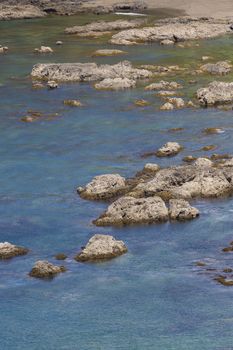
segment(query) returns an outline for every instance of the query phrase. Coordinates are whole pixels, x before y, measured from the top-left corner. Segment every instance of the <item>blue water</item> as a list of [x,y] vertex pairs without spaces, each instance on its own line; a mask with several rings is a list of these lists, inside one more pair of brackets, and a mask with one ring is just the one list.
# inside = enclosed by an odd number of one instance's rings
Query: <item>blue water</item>
[[[195,266],[195,261],[206,259],[210,266],[219,269],[232,266],[231,255],[222,253],[221,249],[232,240],[232,223],[233,199],[195,202],[201,213],[200,218],[191,222],[119,228],[96,228],[90,223],[106,209],[106,204],[81,200],[76,193],[76,186],[86,184],[94,175],[106,173],[119,173],[124,176],[131,176],[147,162],[156,162],[163,166],[181,163],[183,157],[190,154],[198,156],[211,153],[198,151],[203,145],[216,144],[218,153],[231,153],[233,128],[232,111],[226,112],[213,109],[203,110],[184,110],[165,113],[158,110],[159,100],[152,94],[144,91],[142,87],[126,92],[96,92],[90,84],[73,84],[63,85],[57,90],[32,90],[29,74],[34,63],[41,61],[91,61],[90,53],[97,48],[108,47],[106,43],[81,40],[65,37],[62,33],[64,28],[85,18],[54,18],[31,21],[0,23],[0,43],[10,47],[9,54],[0,57],[0,119],[0,241],[7,241],[30,248],[30,253],[26,256],[0,263],[0,350],[53,350],[57,349],[76,350],[229,350],[233,348],[232,289],[216,284],[210,275]],[[231,38],[207,42],[202,48],[185,50],[161,48],[157,45],[129,48],[128,58],[136,63],[147,63],[176,62],[176,58],[192,57],[195,62],[205,48],[205,53],[213,52],[218,46],[221,53],[228,53],[233,43]],[[113,235],[127,244],[129,253],[117,259],[101,264],[80,264],[72,258],[94,233],[104,233]],[[65,263],[68,270],[51,281],[38,280],[29,277],[28,273],[36,260],[43,259],[58,263],[53,256],[61,251],[69,256]],[[141,158],[141,153],[154,150],[169,140],[179,141],[185,148],[181,154],[172,159]],[[62,39],[65,43],[53,56],[39,57],[32,54],[33,48],[42,43],[54,46],[55,41]],[[58,113],[58,117],[51,120],[42,119],[33,123],[24,123],[20,120],[31,109],[45,113]],[[222,127],[226,131],[222,134],[207,136],[201,132],[205,127]],[[63,105],[63,99],[81,99],[83,108],[71,108]],[[133,102],[138,98],[148,98],[153,105],[142,109],[134,107]],[[119,58],[98,58],[95,62],[117,62]],[[175,134],[168,131],[172,127],[183,127],[184,131]]]

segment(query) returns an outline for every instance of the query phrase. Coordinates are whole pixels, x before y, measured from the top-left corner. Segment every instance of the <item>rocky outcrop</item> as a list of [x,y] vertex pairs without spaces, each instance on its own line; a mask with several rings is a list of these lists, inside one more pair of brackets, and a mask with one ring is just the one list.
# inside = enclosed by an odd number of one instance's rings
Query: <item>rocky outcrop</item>
[[110,78],[106,78],[99,83],[95,84],[95,88],[98,90],[123,90],[131,88],[134,88],[136,85],[136,81],[131,79],[125,78],[116,78],[112,79]]
[[168,220],[168,210],[163,200],[159,197],[153,197],[136,199],[128,196],[125,196],[120,198],[114,202],[108,207],[107,211],[96,220],[94,222],[95,225],[100,226],[108,226],[113,225],[113,226],[134,224],[138,224],[160,222],[164,222]]
[[221,62],[213,63],[208,63],[204,65],[203,65],[199,68],[204,72],[209,73],[215,75],[225,75],[231,72],[232,66],[229,62],[225,61],[219,61]]
[[191,206],[187,201],[180,199],[173,199],[169,201],[169,216],[171,220],[176,220],[181,221],[190,220],[195,218],[199,216],[199,212],[196,208]]
[[145,21],[144,20],[140,20],[136,19],[138,20],[119,20],[108,22],[104,21],[100,21],[91,23],[81,26],[75,26],[68,28],[65,29],[65,33],[68,34],[76,34],[94,32],[109,32],[119,30],[134,28],[141,26]]
[[159,157],[163,157],[174,156],[179,153],[182,149],[182,146],[180,145],[176,142],[168,142],[157,151],[156,154]]
[[122,31],[112,36],[111,43],[121,45],[129,45],[141,43],[146,42],[160,42],[166,40],[173,41],[174,43],[182,41],[213,38],[231,32],[228,24],[223,22],[205,19],[189,18],[184,19],[178,18],[171,21],[160,21],[157,25],[150,27],[146,27],[138,29],[131,29]]
[[121,194],[123,190],[124,191],[126,187],[126,183],[125,178],[117,174],[104,174],[106,175],[102,175],[94,177],[93,180],[84,187],[79,187],[77,190],[81,197],[85,199],[99,200],[103,200],[114,197],[115,196]]
[[89,240],[87,244],[82,250],[74,259],[80,262],[96,262],[111,259],[117,257],[126,253],[127,252],[127,248],[123,241],[118,241],[113,237],[109,235],[96,234]]
[[197,90],[197,97],[201,105],[207,106],[210,105],[215,105],[219,104],[232,103],[233,101],[233,82],[229,83],[215,81],[211,83],[205,88],[201,88]]
[[38,64],[33,67],[31,74],[32,78],[40,79],[45,80],[53,80],[57,81],[70,82],[74,81],[78,82],[87,81],[100,81],[106,79],[125,78],[134,80],[139,79],[143,79],[151,77],[152,73],[147,70],[134,68],[131,63],[127,61],[124,61],[114,65],[98,65],[94,63],[74,63],[52,64]]
[[38,18],[46,16],[46,13],[40,10],[38,7],[30,5],[21,5],[11,6],[6,4],[2,4],[1,6],[0,4],[0,20],[25,19],[36,18]]
[[57,266],[52,264],[47,261],[37,261],[33,267],[29,274],[31,277],[42,278],[52,278],[58,274],[66,271],[66,268],[63,266]]
[[0,259],[9,259],[14,257],[23,255],[27,254],[29,250],[27,248],[14,245],[8,242],[3,242],[5,243],[0,243]]

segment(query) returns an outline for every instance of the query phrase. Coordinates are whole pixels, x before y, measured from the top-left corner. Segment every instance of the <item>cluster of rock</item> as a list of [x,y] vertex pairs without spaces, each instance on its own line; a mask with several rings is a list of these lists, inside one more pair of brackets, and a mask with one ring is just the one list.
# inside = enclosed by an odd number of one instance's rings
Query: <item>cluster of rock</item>
[[197,97],[201,105],[207,106],[210,105],[215,105],[219,104],[232,103],[233,101],[233,82],[227,83],[229,82],[223,82],[215,81],[210,83],[207,87],[198,89],[197,93]]
[[186,199],[192,200],[196,198],[214,198],[232,195],[233,191],[233,160],[225,160],[220,163],[216,163],[206,158],[199,158],[191,164],[159,169],[157,165],[150,164],[140,172],[132,179],[124,179],[120,175],[110,174],[95,177],[91,182],[84,187],[77,189],[82,198],[100,200],[106,199],[113,200],[118,197],[98,219],[93,222],[98,226],[119,225],[142,223],[162,222],[169,220],[169,212],[165,203],[167,201],[170,208],[170,219],[189,219],[197,216],[198,212],[190,206]]
[[134,68],[129,61],[124,61],[117,64],[111,65],[106,64],[104,65],[98,65],[95,63],[79,63],[47,64],[38,64],[33,67],[31,74],[33,79],[50,80],[69,82],[74,81],[78,82],[89,81],[101,81],[101,85],[96,85],[96,88],[102,89],[122,89],[135,86],[137,79],[149,79],[153,74],[149,71],[144,69]]
[[229,24],[224,22],[211,20],[207,18],[205,19],[193,18],[189,17],[187,18],[178,18],[170,20],[158,21],[154,26],[150,27],[146,27],[138,29],[134,29],[124,30],[118,33],[113,35],[110,41],[112,44],[123,45],[132,45],[145,42],[162,42],[162,44],[170,44],[190,40],[194,40],[212,38],[232,32],[231,31]]
[[0,4],[0,20],[24,19],[34,18],[38,18],[46,16],[46,13],[41,10],[37,7],[29,4],[25,5],[20,5],[20,4],[16,2],[16,4],[12,6],[11,6],[7,4]]

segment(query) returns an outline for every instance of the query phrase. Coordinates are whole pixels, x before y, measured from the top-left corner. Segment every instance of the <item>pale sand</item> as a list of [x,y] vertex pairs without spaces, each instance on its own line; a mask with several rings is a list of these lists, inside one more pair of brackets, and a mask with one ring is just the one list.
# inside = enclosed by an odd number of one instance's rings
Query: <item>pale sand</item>
[[[187,15],[194,16],[209,16],[218,18],[225,17],[233,17],[233,0],[146,0],[144,1],[148,6],[148,8],[155,9],[166,9],[166,8],[179,10],[183,10]],[[109,6],[118,3],[129,3],[135,1],[127,0],[123,1],[111,0],[96,0],[88,3],[88,6],[92,4],[96,6],[96,5]],[[84,4],[87,5],[87,3]]]

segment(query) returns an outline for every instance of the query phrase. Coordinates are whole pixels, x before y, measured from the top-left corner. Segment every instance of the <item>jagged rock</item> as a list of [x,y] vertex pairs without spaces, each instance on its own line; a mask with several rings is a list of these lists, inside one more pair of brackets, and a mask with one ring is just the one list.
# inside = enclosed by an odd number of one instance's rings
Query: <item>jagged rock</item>
[[123,241],[118,241],[113,237],[109,235],[96,234],[89,240],[87,244],[83,249],[75,258],[75,260],[82,262],[92,261],[99,261],[104,260],[111,259],[124,254],[127,252],[127,248]]
[[126,89],[133,88],[136,86],[136,81],[131,79],[125,78],[113,78],[115,79],[109,78],[107,78],[98,83],[95,84],[95,88],[98,90],[122,90]]
[[114,49],[116,50],[106,49],[99,49],[101,50],[96,50],[93,54],[92,56],[115,56],[117,55],[126,54],[126,51],[118,50]]
[[27,248],[14,245],[8,242],[3,242],[5,243],[0,243],[0,259],[7,259],[18,256],[27,254],[29,250]]
[[47,261],[37,261],[33,267],[29,274],[31,277],[42,278],[52,278],[56,275],[62,272],[65,272],[66,270],[67,269],[63,266],[57,266],[52,264]]
[[166,103],[161,106],[160,105],[160,110],[173,110],[174,109],[174,105],[172,103],[166,102]]
[[185,156],[183,159],[184,162],[191,163],[193,162],[198,158],[191,155],[187,155],[189,156]]
[[204,72],[206,72],[214,75],[218,74],[221,75],[225,75],[231,72],[232,66],[231,64],[225,61],[221,61],[214,64],[215,63],[208,63],[204,65],[203,65],[199,68]]
[[170,82],[169,81],[165,81],[161,80],[161,81],[157,83],[153,83],[145,87],[145,90],[151,90],[149,91],[158,90],[166,90],[164,89],[170,90],[174,90],[182,88],[182,85],[174,81]]
[[0,5],[0,20],[4,20],[21,19],[38,18],[46,16],[46,13],[40,10],[38,7],[30,5],[23,5],[17,4],[17,6],[12,6],[7,4],[4,4]]
[[182,147],[176,142],[168,142],[157,151],[156,154],[159,157],[173,156],[179,153],[182,149]]
[[176,18],[171,21],[170,19],[168,23],[162,21],[158,22],[155,26],[151,27],[146,27],[138,29],[134,29],[124,30],[112,36],[111,43],[121,45],[129,45],[136,44],[144,42],[155,42],[165,40],[169,40],[177,42],[189,40],[204,39],[212,38],[232,32],[226,23],[214,22],[215,20],[186,18],[185,20],[181,18]]
[[144,20],[140,20],[136,19],[138,20],[118,20],[109,22],[103,21],[95,22],[87,24],[88,25],[70,27],[65,29],[65,33],[68,34],[77,34],[91,32],[102,32],[119,30],[139,27],[140,26],[145,22]]
[[220,104],[229,103],[233,102],[233,82],[229,83],[223,82],[219,82],[215,81],[211,83],[205,88],[201,88],[197,90],[197,97],[201,105],[206,105],[204,106]]
[[39,49],[37,48],[34,49],[34,52],[37,53],[42,53],[40,54],[48,53],[52,53],[54,52],[52,48],[51,47],[41,46]]
[[96,220],[94,222],[95,225],[100,226],[111,226],[135,224],[151,223],[156,222],[163,222],[168,220],[168,210],[163,200],[159,197],[143,198],[137,199],[127,196],[120,198],[114,202],[108,207],[107,211]]
[[196,218],[198,215],[199,217],[199,210],[194,207],[190,206],[190,205],[187,201],[180,199],[173,199],[169,201],[169,215],[171,220],[176,220],[181,221],[190,220]]
[[126,186],[125,178],[117,174],[106,174],[104,175],[100,175],[93,178],[93,180],[84,187],[79,187],[77,190],[81,197],[87,199],[97,200],[102,199],[100,200],[111,198],[120,194],[123,192]]
[[51,80],[68,82],[71,81],[99,81],[105,79],[126,78],[134,80],[139,79],[143,79],[151,77],[152,73],[147,70],[134,68],[131,63],[127,61],[124,61],[117,64],[111,65],[99,65],[99,66],[95,63],[74,63],[52,64],[38,64],[33,67],[31,74],[32,78],[37,78],[45,80]]

